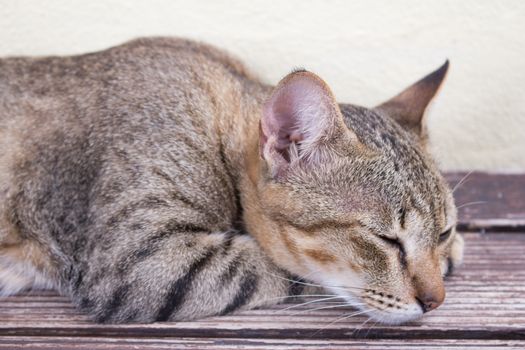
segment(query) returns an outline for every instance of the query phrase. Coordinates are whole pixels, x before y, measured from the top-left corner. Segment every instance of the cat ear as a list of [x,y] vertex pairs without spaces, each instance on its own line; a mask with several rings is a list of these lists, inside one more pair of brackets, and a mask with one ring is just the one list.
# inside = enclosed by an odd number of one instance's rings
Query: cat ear
[[439,89],[447,73],[449,65],[448,59],[440,68],[426,76],[409,87],[396,96],[380,105],[375,108],[384,112],[395,120],[406,129],[425,139],[427,135],[423,117],[429,104]]
[[274,176],[285,171],[290,164],[297,161],[302,161],[308,164],[314,164],[320,162],[326,154],[332,139],[346,129],[340,110],[331,91],[324,81],[314,74],[306,71],[297,71],[290,74],[281,80],[264,106],[260,126],[260,154],[269,164]]

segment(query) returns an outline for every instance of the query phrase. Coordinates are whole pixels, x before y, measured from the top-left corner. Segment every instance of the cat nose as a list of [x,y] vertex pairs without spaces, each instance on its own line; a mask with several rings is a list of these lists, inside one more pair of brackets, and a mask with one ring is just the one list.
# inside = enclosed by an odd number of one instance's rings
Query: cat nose
[[418,293],[416,299],[423,311],[425,313],[435,309],[443,303],[446,294],[439,292],[432,292],[426,291],[422,293]]
[[425,313],[435,309],[442,304],[445,298],[445,291],[444,284],[438,259],[431,256],[426,256],[426,259],[420,260],[418,265],[418,269],[412,277],[412,280],[414,288],[414,295],[422,310]]

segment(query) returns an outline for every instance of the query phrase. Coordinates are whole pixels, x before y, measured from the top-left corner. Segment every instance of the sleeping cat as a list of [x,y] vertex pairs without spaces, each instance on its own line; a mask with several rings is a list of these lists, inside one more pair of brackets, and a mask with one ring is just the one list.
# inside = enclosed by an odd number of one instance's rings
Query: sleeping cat
[[72,57],[10,58],[0,59],[0,288],[3,296],[30,288],[53,288],[71,296],[75,304],[99,322],[114,323],[186,320],[268,305],[284,296],[305,293],[302,285],[319,285],[351,302],[357,302],[368,315],[387,324],[413,320],[444,302],[443,276],[462,260],[463,240],[455,231],[456,211],[451,192],[428,153],[423,114],[446,74],[448,63],[375,109],[337,103],[329,87],[315,74],[302,70],[293,71],[275,87],[263,84],[232,57],[208,45],[180,39],[152,38],[136,40],[101,52]]

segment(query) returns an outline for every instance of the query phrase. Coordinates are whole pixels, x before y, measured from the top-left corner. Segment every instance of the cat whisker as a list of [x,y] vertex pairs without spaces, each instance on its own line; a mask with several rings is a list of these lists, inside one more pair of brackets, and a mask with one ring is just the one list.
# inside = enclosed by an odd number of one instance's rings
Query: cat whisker
[[334,296],[332,297],[324,298],[313,300],[306,302],[298,304],[294,304],[282,310],[283,311],[284,311],[302,306],[320,302],[327,300],[331,300],[339,298],[342,298],[339,296]]
[[365,339],[366,337],[367,339],[368,335],[373,327],[377,326],[378,323],[383,321],[383,318],[381,318],[378,320],[368,328],[366,335],[365,333]]
[[[345,302],[343,301],[324,301],[319,303],[326,304],[340,304]],[[347,304],[350,306],[351,306],[351,304]]]
[[[379,316],[377,321],[372,324],[368,329],[366,335],[365,333],[365,338],[367,338],[369,333],[373,327],[377,326],[377,324],[382,323],[385,318],[380,316]],[[381,310],[380,311],[384,312],[389,313],[389,312],[386,307],[382,307],[377,309]],[[371,320],[371,317],[370,318]]]
[[[363,327],[371,320],[372,320],[372,317],[367,317],[369,318],[365,320],[358,328],[354,329],[353,333],[352,331],[352,335],[353,337],[354,333],[356,333],[356,337],[357,336]],[[357,330],[357,334],[356,332]]]
[[307,279],[312,275],[317,273],[321,271],[322,270],[318,269],[313,271],[312,271],[307,274],[303,276],[300,277],[306,279]]
[[465,203],[459,206],[457,206],[457,210],[458,209],[466,207],[473,205],[483,204],[487,204],[489,202],[483,201],[475,201],[471,202]]
[[264,302],[266,301],[270,301],[282,299],[293,298],[303,298],[322,297],[336,297],[336,295],[334,294],[304,294],[306,295],[301,295],[293,296],[287,295],[269,298],[263,300]]
[[374,310],[370,308],[360,311],[354,312],[350,314],[346,314],[340,317],[321,328],[315,332],[312,336],[314,336],[321,331],[332,325],[337,322],[341,321],[345,319],[349,319],[349,318],[363,314]]
[[310,298],[329,297],[336,297],[336,295],[334,294],[313,294],[309,295],[287,295],[268,298],[261,300],[262,303],[266,303],[269,302],[273,304],[282,304],[287,303],[287,299],[302,298],[306,299]]
[[352,289],[359,290],[365,290],[365,288],[356,287],[350,286],[343,287],[339,286],[335,286],[323,285],[306,282],[298,281],[290,279],[280,276],[272,274],[269,275],[291,282],[303,285],[316,287],[327,288],[331,288],[340,289],[344,290],[349,291]]
[[454,187],[452,190],[452,194],[465,183],[467,179],[474,171],[470,171],[465,175],[463,177]]
[[[309,279],[307,278],[313,274],[318,273],[320,270],[319,269],[317,270],[312,271],[307,274],[303,276],[301,276],[301,279]],[[291,282],[294,284],[298,284],[303,281],[293,281],[295,282]]]
[[320,307],[312,309],[301,310],[291,314],[290,316],[293,316],[310,312],[319,310],[328,309],[338,308],[347,307],[352,307],[365,305],[367,304],[361,303],[356,304],[342,303],[338,303],[338,305],[333,305]]

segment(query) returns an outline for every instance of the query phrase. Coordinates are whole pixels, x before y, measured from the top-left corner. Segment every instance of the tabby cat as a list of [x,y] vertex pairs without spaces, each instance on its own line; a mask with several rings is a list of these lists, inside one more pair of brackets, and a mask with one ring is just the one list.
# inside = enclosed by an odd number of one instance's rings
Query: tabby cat
[[305,293],[303,285],[320,285],[362,308],[372,318],[391,324],[415,319],[440,305],[446,297],[442,279],[462,258],[463,240],[455,231],[456,212],[452,194],[428,153],[423,114],[446,74],[448,63],[375,109],[337,103],[330,89],[317,75],[304,70],[293,71],[275,87],[263,84],[240,63],[222,51],[201,43],[173,38],[138,39],[104,51],[72,57],[10,58],[0,59],[0,287],[3,296],[30,288],[53,288],[72,297],[73,302],[99,322],[114,323],[188,320],[276,303],[280,297]]

